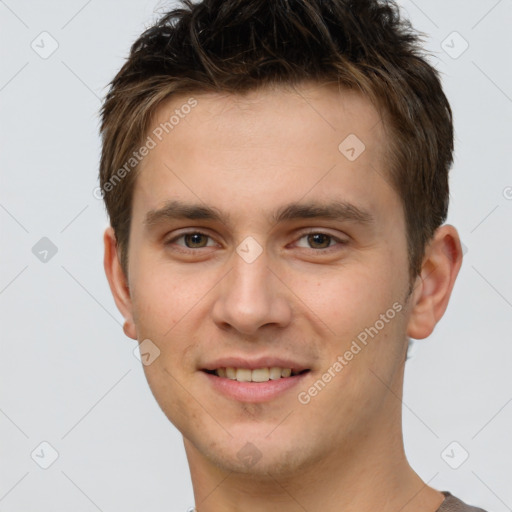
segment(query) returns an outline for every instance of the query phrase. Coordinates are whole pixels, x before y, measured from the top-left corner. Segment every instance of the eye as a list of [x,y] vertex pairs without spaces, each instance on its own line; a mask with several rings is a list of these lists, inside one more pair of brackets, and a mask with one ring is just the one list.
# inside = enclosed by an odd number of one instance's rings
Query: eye
[[302,234],[299,240],[306,238],[306,243],[311,246],[305,248],[312,249],[318,251],[327,250],[331,250],[331,242],[335,241],[339,243],[339,245],[346,245],[348,241],[342,240],[327,233],[314,231],[310,231],[310,232]]
[[[205,233],[198,231],[190,231],[179,235],[166,241],[165,245],[176,245],[183,248],[182,252],[197,252],[193,249],[198,249],[215,246],[211,236]],[[319,231],[310,231],[301,235],[298,240],[306,239],[306,243],[310,246],[302,246],[298,245],[298,247],[304,248],[318,252],[330,252],[336,244],[333,242],[338,242],[338,246],[346,245],[348,242],[327,233]],[[185,246],[176,242],[183,239]],[[209,238],[213,242],[207,246]]]
[[[185,250],[189,249],[191,250],[200,248],[207,247],[204,243],[210,236],[204,233],[197,231],[190,231],[192,232],[187,232],[166,241],[166,245],[175,244],[177,240],[184,239],[185,243]],[[181,246],[181,244],[177,244],[177,245]]]

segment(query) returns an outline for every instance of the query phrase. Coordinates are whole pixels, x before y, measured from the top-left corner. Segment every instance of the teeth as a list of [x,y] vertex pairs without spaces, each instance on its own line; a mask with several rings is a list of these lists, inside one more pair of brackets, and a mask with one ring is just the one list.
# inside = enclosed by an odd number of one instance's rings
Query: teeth
[[270,372],[268,368],[262,368],[260,369],[256,369],[252,370],[252,373],[249,369],[249,371],[251,374],[251,380],[254,382],[265,382],[269,380],[270,378]]
[[275,380],[280,379],[282,371],[281,368],[277,367],[274,367],[270,368],[270,379]]
[[242,382],[248,382],[252,380],[251,378],[252,374],[251,370],[249,369],[244,369],[238,368],[240,369],[236,369],[236,380]]
[[270,380],[276,380],[285,377],[290,377],[293,371],[289,368],[282,368],[278,367],[251,369],[227,367],[228,368],[220,368],[215,370],[215,374],[220,377],[224,377],[241,382],[266,382]]

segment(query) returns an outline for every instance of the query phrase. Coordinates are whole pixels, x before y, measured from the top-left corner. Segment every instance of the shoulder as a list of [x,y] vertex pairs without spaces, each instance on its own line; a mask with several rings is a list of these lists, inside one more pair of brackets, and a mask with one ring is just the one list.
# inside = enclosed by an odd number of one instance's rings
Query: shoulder
[[436,512],[487,512],[482,509],[477,507],[471,506],[462,501],[458,498],[454,496],[448,491],[440,491],[445,495],[445,499],[440,506]]

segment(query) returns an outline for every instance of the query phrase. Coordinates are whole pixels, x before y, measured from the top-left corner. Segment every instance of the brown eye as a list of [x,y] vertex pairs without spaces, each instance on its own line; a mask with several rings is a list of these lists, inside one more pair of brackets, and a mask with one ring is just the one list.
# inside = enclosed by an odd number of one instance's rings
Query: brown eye
[[[204,243],[208,237],[208,236],[201,233],[191,233],[183,235],[187,247],[192,248],[205,247],[203,246],[206,246],[201,244],[201,239]],[[186,242],[189,241],[190,245]]]
[[307,235],[307,239],[309,244],[314,248],[318,248],[323,249],[329,247],[329,242],[331,241],[332,237],[323,233],[313,233],[315,234],[311,234]]
[[[194,231],[194,232],[183,233],[165,242],[166,245],[176,245],[183,248],[184,251],[189,250],[204,248],[212,245],[206,245],[211,237],[205,233],[199,232]],[[177,241],[183,239],[184,243],[177,243]]]
[[324,250],[327,251],[336,248],[335,245],[341,246],[345,245],[347,242],[327,233],[321,232],[307,232],[302,235],[298,240],[306,239],[306,245],[299,245],[299,247],[315,250],[319,252]]

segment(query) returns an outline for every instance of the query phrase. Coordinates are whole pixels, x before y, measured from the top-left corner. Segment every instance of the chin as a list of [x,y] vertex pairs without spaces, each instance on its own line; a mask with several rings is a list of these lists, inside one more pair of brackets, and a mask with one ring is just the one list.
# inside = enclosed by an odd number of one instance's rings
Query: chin
[[[224,471],[233,472],[240,474],[246,474],[252,477],[261,477],[265,479],[273,477],[285,477],[295,475],[300,468],[305,464],[303,451],[301,454],[277,453],[273,450],[259,450],[252,455],[247,455],[243,458],[239,456],[239,452],[220,453],[217,451],[210,451],[204,455],[215,465]],[[254,450],[254,445],[248,444],[246,447],[247,452]]]
[[[296,438],[284,429],[280,434],[274,433],[273,438],[265,438],[269,431],[254,433],[255,429],[248,429],[241,425],[239,429],[227,428],[233,437],[226,436],[219,439],[213,439],[196,431],[190,436],[185,436],[194,446],[196,451],[204,458],[223,471],[249,475],[266,479],[273,478],[285,478],[289,476],[296,476],[298,471],[308,467],[316,461],[321,459],[325,454],[319,452],[316,457],[311,455],[315,447],[308,447],[300,435]],[[317,450],[321,452],[321,446]]]

